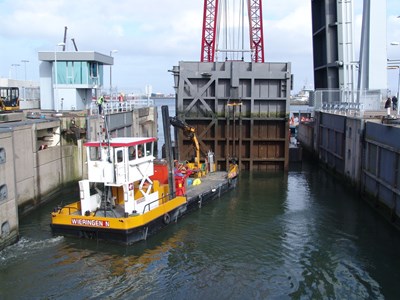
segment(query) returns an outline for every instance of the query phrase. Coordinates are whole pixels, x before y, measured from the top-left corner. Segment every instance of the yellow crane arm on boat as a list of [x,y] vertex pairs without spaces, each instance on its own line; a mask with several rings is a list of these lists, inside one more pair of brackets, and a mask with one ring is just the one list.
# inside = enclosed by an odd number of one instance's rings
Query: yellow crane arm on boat
[[196,155],[195,162],[197,166],[200,166],[200,148],[199,143],[197,137],[195,133],[195,128],[189,125],[176,117],[170,117],[170,123],[175,127],[182,129],[187,137],[191,139],[194,144]]

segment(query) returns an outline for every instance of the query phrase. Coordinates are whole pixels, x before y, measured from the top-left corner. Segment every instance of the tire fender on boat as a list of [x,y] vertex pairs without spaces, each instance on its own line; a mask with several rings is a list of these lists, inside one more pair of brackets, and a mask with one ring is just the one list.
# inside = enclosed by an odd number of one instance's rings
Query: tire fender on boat
[[168,225],[170,223],[171,219],[170,215],[167,213],[166,213],[163,218],[163,220],[164,224]]

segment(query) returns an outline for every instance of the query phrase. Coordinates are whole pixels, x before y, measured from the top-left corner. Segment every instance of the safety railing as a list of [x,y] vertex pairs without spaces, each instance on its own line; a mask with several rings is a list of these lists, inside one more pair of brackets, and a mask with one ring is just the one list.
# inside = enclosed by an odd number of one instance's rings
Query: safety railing
[[[112,113],[131,111],[135,109],[136,108],[152,106],[154,105],[154,103],[153,99],[133,99],[135,100],[115,101],[107,101],[102,104],[103,115],[104,114],[114,114]],[[99,106],[96,101],[92,101],[90,107],[90,113],[91,115],[95,115],[99,113]]]
[[322,111],[337,114],[360,117],[364,116],[365,112],[370,111],[384,111],[384,104],[387,98],[388,97],[379,90],[348,91],[342,90],[318,90],[314,92],[314,109],[317,111]]

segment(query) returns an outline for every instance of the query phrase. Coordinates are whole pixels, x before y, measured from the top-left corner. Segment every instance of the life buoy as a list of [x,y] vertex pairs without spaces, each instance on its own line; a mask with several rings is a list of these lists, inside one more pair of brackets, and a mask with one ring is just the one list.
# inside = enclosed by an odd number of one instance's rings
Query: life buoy
[[169,214],[167,213],[166,213],[163,218],[163,220],[164,224],[168,225],[170,223],[171,219]]

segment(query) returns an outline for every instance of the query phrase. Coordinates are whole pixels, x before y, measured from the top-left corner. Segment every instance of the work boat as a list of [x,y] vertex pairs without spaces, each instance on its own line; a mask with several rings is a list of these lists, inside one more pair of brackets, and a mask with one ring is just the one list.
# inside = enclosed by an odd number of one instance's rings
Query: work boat
[[[88,179],[79,181],[79,193],[80,201],[65,205],[56,207],[52,213],[51,226],[54,235],[72,236],[130,244],[145,239],[156,231],[174,221],[194,207],[199,207],[206,201],[218,197],[224,192],[234,187],[237,179],[237,164],[232,164],[229,172],[210,172],[199,178],[191,179],[190,175],[197,170],[185,170],[184,175],[177,170],[169,173],[168,162],[156,160],[153,154],[155,138],[115,138],[108,141],[84,143],[87,153]],[[168,182],[173,182],[175,191],[171,194]],[[188,182],[202,182],[198,184],[192,184],[187,188]]]

